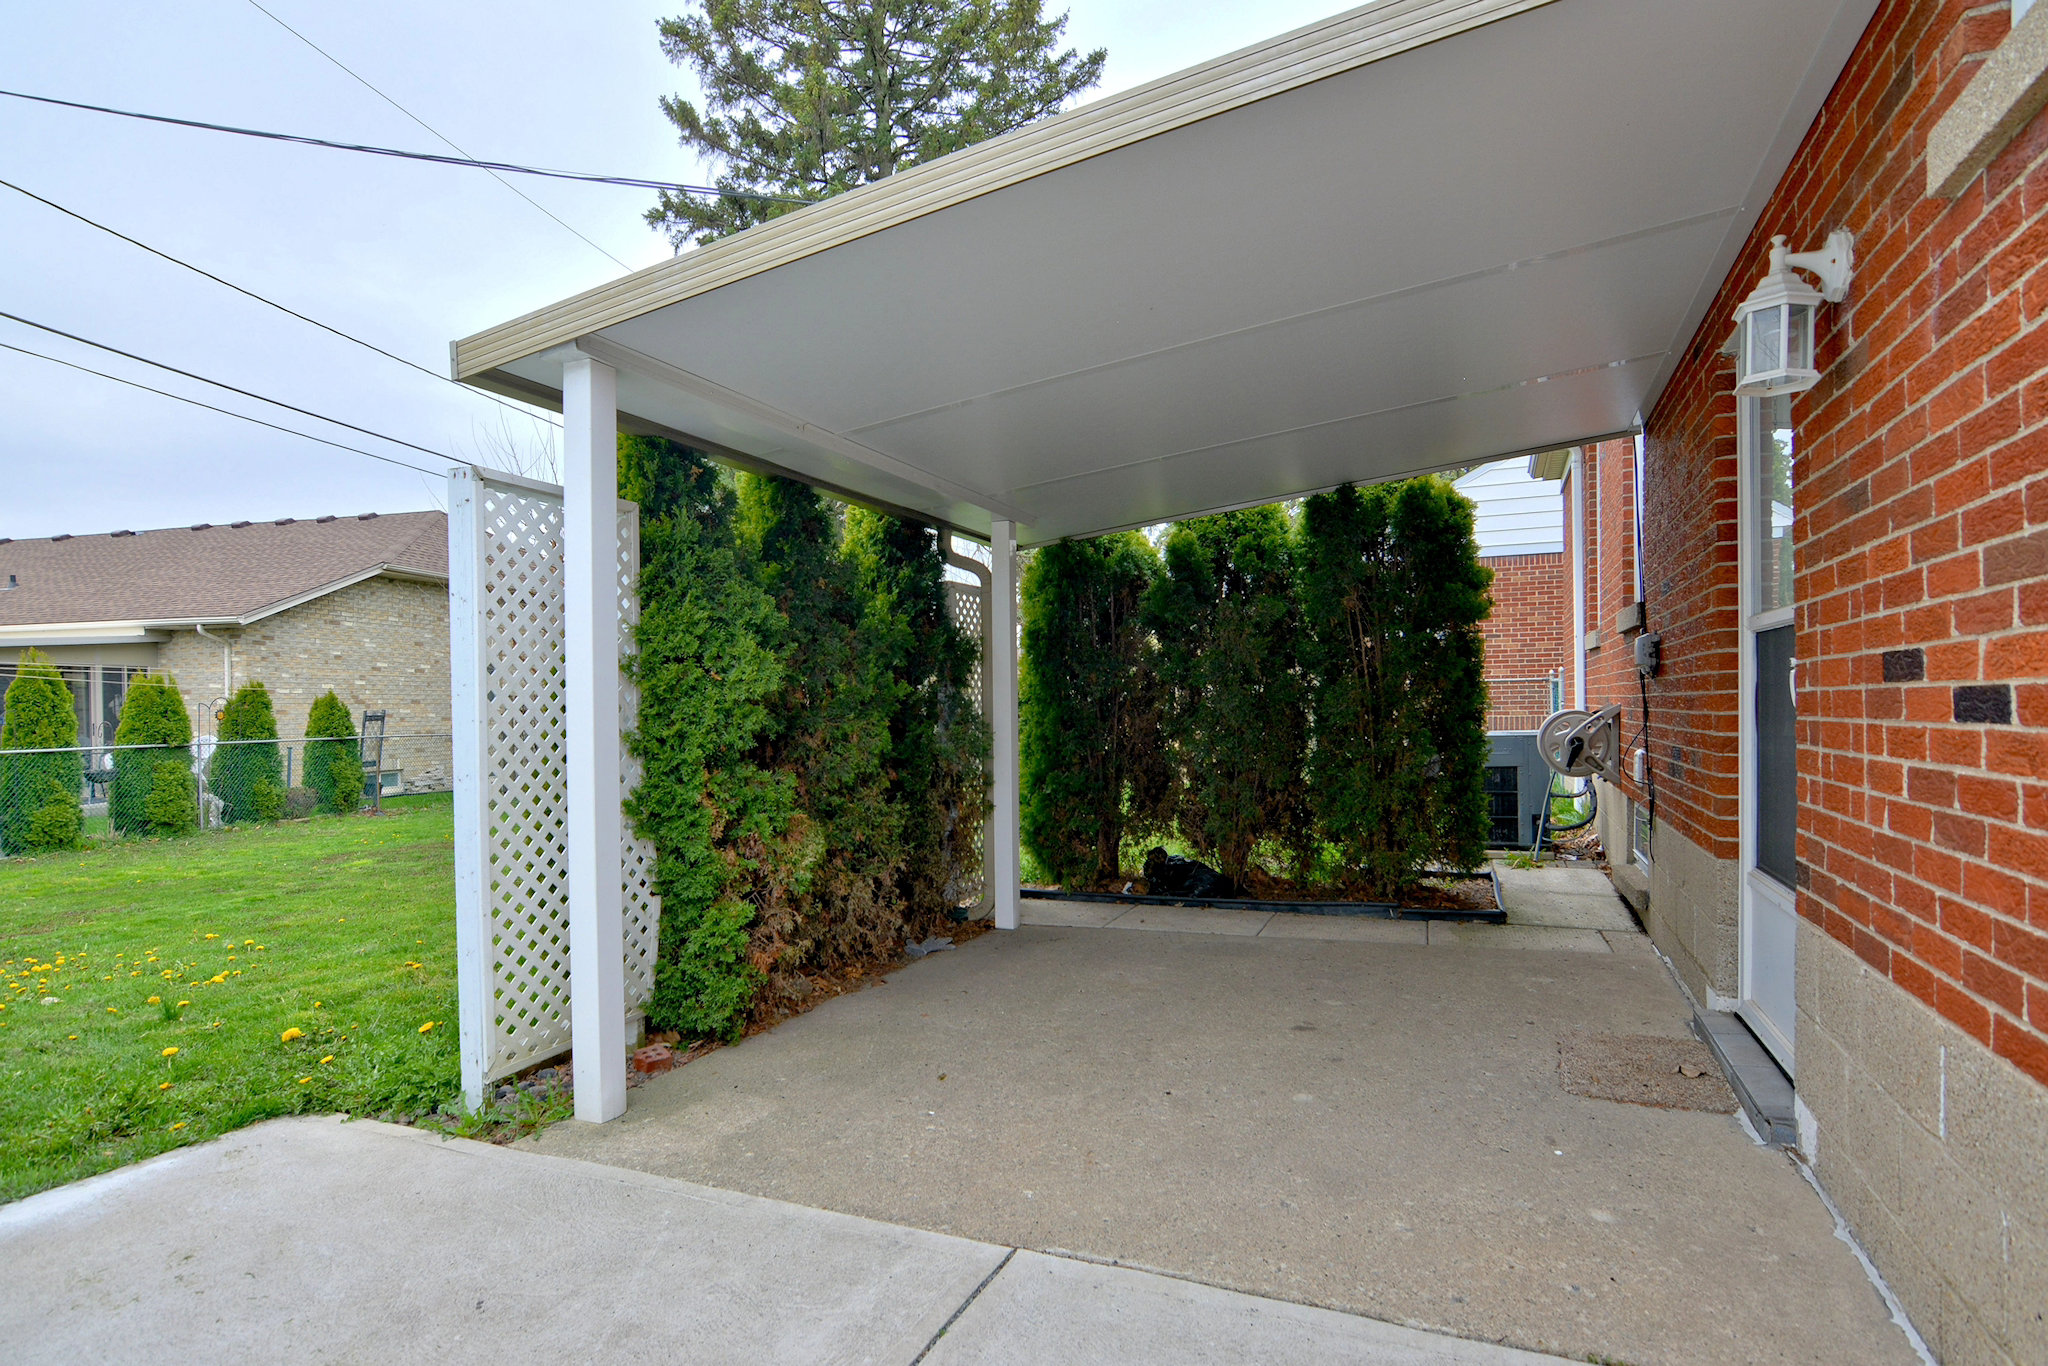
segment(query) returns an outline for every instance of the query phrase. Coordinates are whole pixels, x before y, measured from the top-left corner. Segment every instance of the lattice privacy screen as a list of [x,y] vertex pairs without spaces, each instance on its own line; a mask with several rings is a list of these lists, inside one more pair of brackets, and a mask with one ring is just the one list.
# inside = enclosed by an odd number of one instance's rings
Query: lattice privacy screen
[[[988,654],[988,612],[989,592],[986,582],[968,583],[950,580],[946,584],[948,606],[955,623],[979,645],[969,683],[969,693],[977,714],[987,721],[983,682],[983,666]],[[983,872],[978,870],[972,878],[962,878],[954,890],[959,905],[979,907],[990,904]],[[987,824],[984,820],[977,827],[975,843],[979,869],[985,869]]]
[[[477,1100],[484,1085],[570,1047],[569,932],[566,871],[563,499],[560,487],[470,469],[450,480],[451,643],[456,729],[458,917],[465,979],[462,1047],[465,1088]],[[621,849],[627,1006],[637,1010],[651,993],[660,904],[651,887],[653,851],[625,825]],[[631,654],[637,612],[638,508],[621,501],[616,564],[622,655]],[[637,690],[623,678],[619,700],[622,734],[637,720]],[[638,765],[627,752],[621,762],[622,798],[638,780]]]

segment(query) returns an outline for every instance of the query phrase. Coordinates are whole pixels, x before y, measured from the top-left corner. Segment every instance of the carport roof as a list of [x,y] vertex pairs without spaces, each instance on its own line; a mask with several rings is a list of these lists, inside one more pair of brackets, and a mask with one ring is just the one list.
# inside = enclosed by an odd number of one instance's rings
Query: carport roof
[[453,370],[465,382],[558,406],[563,360],[578,350],[617,368],[620,422],[978,534],[1007,517],[1025,545],[1587,441],[1634,428],[1656,399],[1871,13],[1876,0],[1382,0],[895,175],[457,342]]

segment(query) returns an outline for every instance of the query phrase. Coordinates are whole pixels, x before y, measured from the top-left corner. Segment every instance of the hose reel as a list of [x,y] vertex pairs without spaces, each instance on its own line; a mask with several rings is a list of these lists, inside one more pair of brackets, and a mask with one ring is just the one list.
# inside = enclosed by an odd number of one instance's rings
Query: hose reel
[[1567,778],[1581,779],[1596,776],[1618,783],[1621,776],[1622,737],[1620,731],[1621,705],[1613,705],[1591,713],[1576,709],[1561,710],[1548,717],[1539,729],[1537,743],[1540,756],[1553,771]]

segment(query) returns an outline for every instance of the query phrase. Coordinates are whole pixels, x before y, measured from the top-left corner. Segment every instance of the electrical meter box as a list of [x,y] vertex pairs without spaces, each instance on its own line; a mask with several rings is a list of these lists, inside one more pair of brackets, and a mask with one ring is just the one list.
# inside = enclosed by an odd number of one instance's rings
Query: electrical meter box
[[1528,848],[1535,844],[1550,783],[1551,772],[1540,756],[1536,731],[1489,733],[1491,749],[1485,773],[1485,787],[1489,810],[1489,848]]

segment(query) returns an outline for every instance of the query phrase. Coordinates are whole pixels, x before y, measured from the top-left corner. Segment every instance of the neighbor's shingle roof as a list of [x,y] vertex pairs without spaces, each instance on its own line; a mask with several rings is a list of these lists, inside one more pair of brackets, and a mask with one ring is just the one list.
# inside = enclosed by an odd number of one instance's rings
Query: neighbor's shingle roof
[[[242,621],[282,602],[383,567],[445,579],[447,574],[446,517],[439,511],[107,533],[0,542],[0,626],[106,622]],[[18,586],[3,590],[10,574]]]

